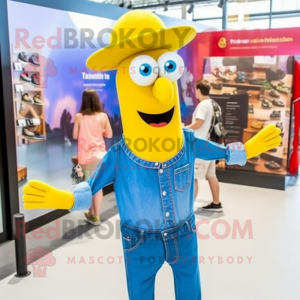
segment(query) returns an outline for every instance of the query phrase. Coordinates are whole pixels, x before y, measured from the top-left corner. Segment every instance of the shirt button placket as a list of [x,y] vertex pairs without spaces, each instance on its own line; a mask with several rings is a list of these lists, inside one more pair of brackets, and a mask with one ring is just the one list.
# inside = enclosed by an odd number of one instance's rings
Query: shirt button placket
[[167,166],[166,164],[162,164],[160,169],[158,170],[159,176],[160,187],[162,192],[162,196],[163,210],[166,223],[168,228],[172,227],[174,224],[173,216],[172,212],[173,212],[172,206],[173,206],[170,188],[171,184],[169,181]]

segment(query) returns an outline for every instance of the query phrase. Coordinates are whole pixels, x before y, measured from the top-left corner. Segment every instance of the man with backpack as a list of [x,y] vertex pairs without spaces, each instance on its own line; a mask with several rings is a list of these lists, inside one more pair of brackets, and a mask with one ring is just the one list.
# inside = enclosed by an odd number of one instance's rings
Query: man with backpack
[[[192,119],[192,123],[186,127],[194,130],[196,137],[208,140],[214,135],[213,141],[218,142],[218,138],[214,137],[225,137],[226,133],[222,124],[221,110],[218,104],[209,97],[211,86],[209,82],[205,80],[198,80],[196,83],[195,97],[200,101],[195,110]],[[212,203],[202,208],[201,210],[217,212],[222,212],[222,206],[219,197],[219,183],[216,174],[216,161],[207,161],[199,159],[196,159],[195,164],[195,200],[198,193],[198,180],[206,178],[209,183],[213,199]]]

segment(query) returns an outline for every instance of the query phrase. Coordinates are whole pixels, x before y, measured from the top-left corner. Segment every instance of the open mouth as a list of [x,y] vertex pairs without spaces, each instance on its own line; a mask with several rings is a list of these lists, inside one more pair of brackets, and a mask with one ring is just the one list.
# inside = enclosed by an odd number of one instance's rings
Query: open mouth
[[166,112],[161,114],[148,114],[137,111],[142,119],[149,125],[155,127],[162,127],[167,125],[171,120],[173,116],[174,110],[174,106],[173,108]]

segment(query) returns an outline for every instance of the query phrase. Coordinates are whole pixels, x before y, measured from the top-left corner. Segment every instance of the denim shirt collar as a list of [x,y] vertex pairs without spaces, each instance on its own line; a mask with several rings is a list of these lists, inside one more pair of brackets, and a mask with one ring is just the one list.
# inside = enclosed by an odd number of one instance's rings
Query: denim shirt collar
[[119,143],[126,155],[133,161],[144,168],[153,169],[167,168],[178,162],[181,159],[185,152],[186,148],[186,139],[185,130],[183,130],[183,144],[181,148],[177,154],[172,158],[168,160],[161,163],[159,162],[147,161],[140,158],[135,155],[127,146],[124,140],[124,134],[122,134],[122,137]]

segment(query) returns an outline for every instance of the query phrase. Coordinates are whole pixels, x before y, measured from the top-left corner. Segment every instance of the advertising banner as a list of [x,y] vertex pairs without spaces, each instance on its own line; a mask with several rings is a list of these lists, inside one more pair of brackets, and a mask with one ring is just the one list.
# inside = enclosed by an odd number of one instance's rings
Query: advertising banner
[[[295,56],[299,54],[300,44],[299,28],[289,29],[225,31],[199,33],[192,43],[186,47],[193,65],[189,71],[195,79],[206,79],[212,84],[211,97],[220,104],[223,109],[223,118],[228,134],[227,142],[238,141],[246,142],[264,127],[269,124],[274,124],[282,130],[282,143],[279,147],[252,159],[248,161],[246,166],[238,169],[259,172],[286,175],[289,162],[292,136],[290,129],[292,106],[293,80]],[[228,168],[221,161],[218,168]]]

